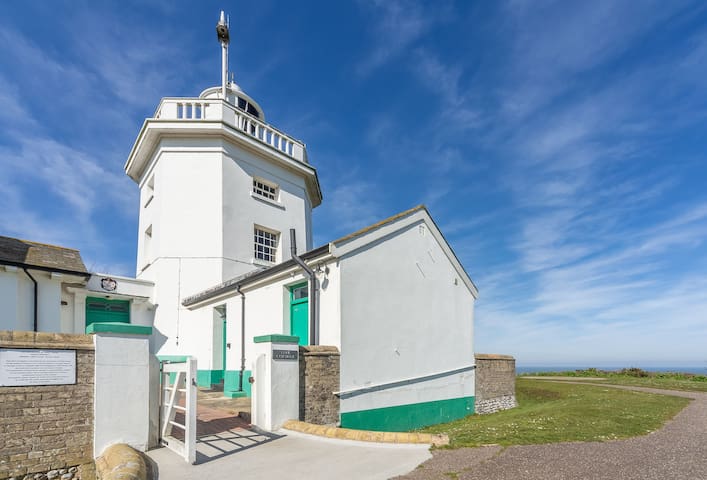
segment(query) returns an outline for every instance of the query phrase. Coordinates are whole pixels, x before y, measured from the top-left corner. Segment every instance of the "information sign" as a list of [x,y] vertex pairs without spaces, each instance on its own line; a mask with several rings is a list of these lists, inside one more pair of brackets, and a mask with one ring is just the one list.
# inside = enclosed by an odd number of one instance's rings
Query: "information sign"
[[294,350],[287,350],[273,349],[272,356],[273,360],[298,360],[298,351]]
[[0,348],[0,386],[35,386],[76,384],[76,350],[32,349]]

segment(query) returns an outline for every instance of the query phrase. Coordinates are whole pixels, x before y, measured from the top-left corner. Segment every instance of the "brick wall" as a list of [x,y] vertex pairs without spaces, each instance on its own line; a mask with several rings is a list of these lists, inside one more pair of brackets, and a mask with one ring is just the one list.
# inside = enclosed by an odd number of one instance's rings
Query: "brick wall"
[[8,331],[0,331],[0,347],[56,349],[75,349],[77,353],[77,385],[10,387],[0,387],[0,479],[11,477],[22,477],[29,473],[62,470],[92,461],[94,369],[94,350],[92,337],[88,335],[77,335]]
[[515,395],[515,360],[512,356],[493,354],[475,354],[476,363],[475,398],[475,413],[484,414],[511,408],[517,406]]
[[335,346],[300,346],[300,420],[320,425],[335,424],[339,421],[339,398],[332,394],[339,390],[340,380],[340,352]]

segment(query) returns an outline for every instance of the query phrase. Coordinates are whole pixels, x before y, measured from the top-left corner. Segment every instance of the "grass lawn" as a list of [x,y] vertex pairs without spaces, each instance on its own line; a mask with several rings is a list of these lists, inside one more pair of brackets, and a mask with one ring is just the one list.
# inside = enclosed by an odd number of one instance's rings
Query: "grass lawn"
[[607,371],[595,369],[591,369],[560,372],[546,372],[532,375],[537,375],[551,377],[555,376],[570,377],[581,379],[583,377],[601,377],[605,380],[592,380],[593,383],[603,383],[646,387],[677,390],[707,392],[707,377],[702,375],[698,375],[664,372],[648,372],[635,368],[618,371]]
[[449,435],[451,448],[478,446],[486,444],[514,445],[550,443],[568,441],[601,441],[623,438],[645,434],[659,428],[688,404],[689,400],[683,398],[648,394],[587,385],[579,385],[521,378],[516,379],[516,396],[519,404],[517,408],[488,415],[474,415],[449,423],[428,427],[420,431],[428,433],[443,433]]

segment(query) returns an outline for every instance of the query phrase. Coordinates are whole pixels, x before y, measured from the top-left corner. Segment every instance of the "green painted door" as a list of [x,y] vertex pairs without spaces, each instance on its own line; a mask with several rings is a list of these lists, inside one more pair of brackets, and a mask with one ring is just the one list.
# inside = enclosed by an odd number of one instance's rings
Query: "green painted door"
[[108,322],[130,323],[130,303],[126,300],[113,300],[97,297],[86,297],[86,326],[97,322],[101,323]]
[[308,306],[308,286],[306,283],[291,287],[290,292],[290,329],[291,335],[299,337],[299,345],[309,345],[309,339],[308,316],[309,311]]

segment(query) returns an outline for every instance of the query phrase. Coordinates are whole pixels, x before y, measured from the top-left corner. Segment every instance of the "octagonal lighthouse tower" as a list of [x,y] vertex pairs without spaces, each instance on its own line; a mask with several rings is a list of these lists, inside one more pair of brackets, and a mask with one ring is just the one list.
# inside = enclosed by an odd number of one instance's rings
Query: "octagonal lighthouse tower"
[[311,209],[321,204],[322,196],[315,168],[309,164],[304,144],[267,123],[263,109],[235,83],[227,80],[228,27],[222,11],[216,32],[222,48],[222,85],[206,89],[196,98],[163,98],[153,117],[145,120],[125,165],[125,172],[140,186],[139,229],[136,277],[155,282],[152,301],[156,305],[154,323],[154,347],[158,354],[198,355],[199,369],[218,370],[226,353],[219,354],[223,335],[221,322],[214,313],[214,321],[194,317],[195,313],[182,307],[181,302],[186,297],[253,270],[278,264],[290,258],[290,229],[295,228],[298,253],[312,248]]

